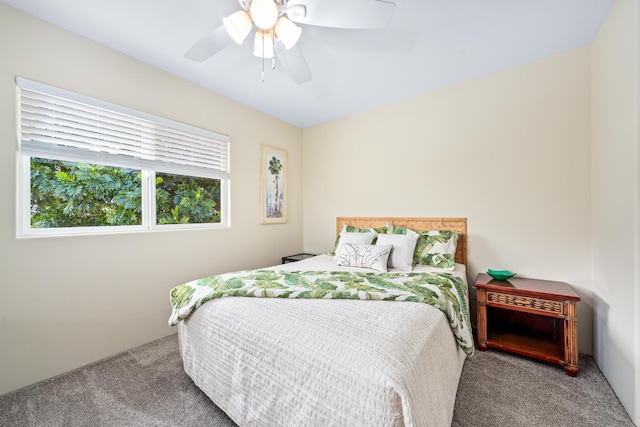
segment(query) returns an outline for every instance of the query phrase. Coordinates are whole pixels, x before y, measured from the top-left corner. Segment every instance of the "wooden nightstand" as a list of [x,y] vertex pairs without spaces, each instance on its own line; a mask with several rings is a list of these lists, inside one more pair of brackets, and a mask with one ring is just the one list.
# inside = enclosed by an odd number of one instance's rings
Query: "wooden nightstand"
[[288,262],[294,262],[299,261],[316,256],[316,254],[305,253],[301,253],[299,254],[298,254],[282,257],[282,264],[284,264]]
[[562,365],[569,376],[577,376],[578,370],[577,315],[576,304],[580,299],[567,283],[514,277],[506,281],[493,280],[488,274],[480,273],[477,277],[475,284],[477,291],[477,324],[478,348],[483,351],[490,347],[501,349]]

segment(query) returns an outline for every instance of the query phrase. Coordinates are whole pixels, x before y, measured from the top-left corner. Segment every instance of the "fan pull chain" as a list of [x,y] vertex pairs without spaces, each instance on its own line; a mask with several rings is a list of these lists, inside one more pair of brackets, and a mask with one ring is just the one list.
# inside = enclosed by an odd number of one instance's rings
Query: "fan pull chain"
[[[259,34],[261,35],[262,48],[262,64],[261,79],[264,84],[265,78],[265,41],[264,32],[263,32]],[[275,70],[275,61],[276,57],[275,50],[275,36],[271,37],[272,49],[272,69]],[[272,29],[268,31],[273,31],[273,29]]]
[[264,37],[264,33],[261,33],[262,41],[262,81],[264,84],[265,78],[264,79],[265,73],[265,69],[264,65],[265,61],[265,56],[264,51],[265,53],[264,46],[265,48]]

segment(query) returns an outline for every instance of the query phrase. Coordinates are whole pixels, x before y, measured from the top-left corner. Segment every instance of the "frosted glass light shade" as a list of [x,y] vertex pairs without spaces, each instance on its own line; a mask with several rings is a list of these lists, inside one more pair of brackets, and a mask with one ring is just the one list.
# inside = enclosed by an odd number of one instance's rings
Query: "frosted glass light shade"
[[260,58],[273,58],[274,54],[274,49],[273,45],[274,39],[273,30],[257,30],[255,36],[254,45],[254,49],[253,54]]
[[258,28],[265,30],[273,28],[276,23],[279,14],[278,9],[274,0],[251,0],[250,10],[251,18]]
[[284,45],[286,49],[289,49],[295,45],[301,35],[302,29],[296,25],[288,19],[283,16],[278,19],[275,27],[275,31],[277,35]]
[[253,24],[249,15],[246,11],[242,10],[234,13],[228,17],[223,17],[223,23],[225,28],[231,37],[236,43],[241,44],[251,30]]

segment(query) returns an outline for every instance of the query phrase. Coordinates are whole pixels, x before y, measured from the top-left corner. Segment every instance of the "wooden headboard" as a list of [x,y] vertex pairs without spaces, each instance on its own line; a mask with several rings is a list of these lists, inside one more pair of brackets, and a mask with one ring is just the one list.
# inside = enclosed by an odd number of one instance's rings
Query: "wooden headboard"
[[361,228],[368,228],[381,227],[388,223],[397,226],[409,228],[416,231],[423,230],[448,230],[460,232],[461,235],[457,243],[455,258],[456,262],[466,265],[467,261],[467,218],[407,218],[385,217],[336,217],[336,235],[340,233],[344,224]]

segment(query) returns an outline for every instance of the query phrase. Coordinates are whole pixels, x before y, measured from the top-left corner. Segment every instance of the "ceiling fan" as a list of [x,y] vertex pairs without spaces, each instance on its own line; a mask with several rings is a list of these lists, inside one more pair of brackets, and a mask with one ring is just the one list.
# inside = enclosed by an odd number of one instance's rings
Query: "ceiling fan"
[[394,1],[378,0],[239,0],[240,10],[223,19],[221,24],[193,45],[184,55],[188,59],[201,62],[215,55],[234,41],[241,45],[255,25],[254,49],[253,54],[263,59],[262,78],[264,82],[264,59],[271,59],[274,69],[276,59],[297,84],[301,84],[311,80],[312,76],[306,60],[296,43],[301,35],[302,29],[295,24],[348,29],[366,29],[383,28],[389,25],[395,9]]

